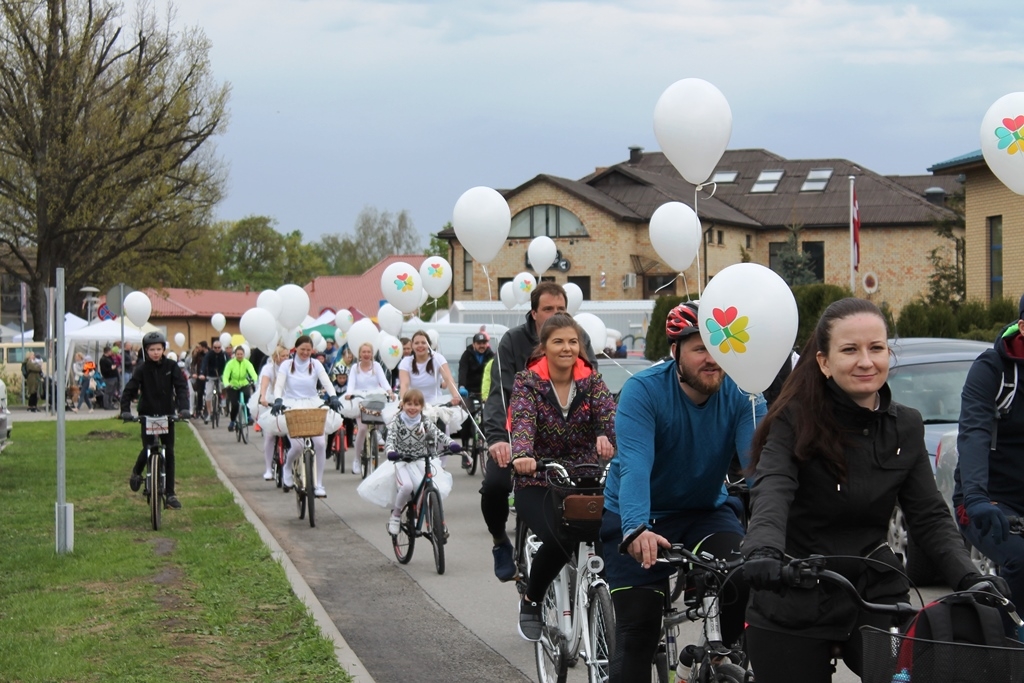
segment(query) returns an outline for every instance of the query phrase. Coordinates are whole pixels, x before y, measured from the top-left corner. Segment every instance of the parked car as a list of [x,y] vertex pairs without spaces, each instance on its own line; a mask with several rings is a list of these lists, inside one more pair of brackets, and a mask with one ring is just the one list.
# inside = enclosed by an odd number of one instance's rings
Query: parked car
[[622,388],[626,381],[634,374],[654,364],[653,362],[645,358],[637,356],[631,356],[624,358],[611,358],[602,353],[597,356],[598,370],[616,401],[617,401]]
[[[957,426],[959,417],[961,393],[968,372],[973,362],[984,350],[991,348],[991,344],[979,341],[935,338],[903,338],[889,341],[893,351],[889,379],[893,400],[921,411],[925,427],[925,445],[938,480],[936,458],[943,435]],[[897,505],[890,520],[888,542],[895,552],[902,554],[905,559],[907,572],[913,582],[922,585],[930,583],[936,575],[927,560],[917,549],[907,530],[901,509]]]

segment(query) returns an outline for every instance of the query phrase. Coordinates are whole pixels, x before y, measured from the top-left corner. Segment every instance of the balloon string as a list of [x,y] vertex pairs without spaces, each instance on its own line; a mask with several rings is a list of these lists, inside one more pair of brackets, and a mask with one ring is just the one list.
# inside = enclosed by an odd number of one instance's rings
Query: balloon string
[[699,185],[695,187],[694,196],[694,212],[696,217],[700,242],[698,245],[696,256],[698,281],[697,279],[698,293],[698,299],[700,299],[702,294],[701,289],[702,278],[701,275],[701,257],[700,259],[701,248],[705,243],[705,237],[700,222],[698,208],[698,196],[700,191],[703,186]]
[[678,280],[679,276],[678,274],[677,276],[673,278],[674,279],[665,284],[655,290],[655,293],[660,292],[661,290],[674,285],[674,283]]
[[[509,411],[506,397],[501,382],[502,374],[500,344],[494,348],[495,356],[495,363],[498,369],[498,388],[500,393],[503,409],[503,415],[508,415]],[[486,264],[481,264],[487,281],[488,289],[488,300],[495,303],[489,272]],[[507,426],[508,422],[506,419],[506,431],[508,435],[508,443],[511,444],[511,433]],[[494,312],[492,306],[491,316],[492,324],[495,324]],[[489,397],[482,397],[481,398],[485,405]],[[491,392],[493,393],[495,387],[492,381]]]

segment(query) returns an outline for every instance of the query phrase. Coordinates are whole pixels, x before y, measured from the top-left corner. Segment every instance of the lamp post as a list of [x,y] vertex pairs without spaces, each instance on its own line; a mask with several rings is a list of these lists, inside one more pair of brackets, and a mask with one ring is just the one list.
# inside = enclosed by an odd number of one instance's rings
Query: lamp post
[[99,289],[91,286],[86,286],[79,289],[79,292],[83,294],[84,303],[86,304],[87,316],[87,322],[91,324],[93,319],[93,316],[96,311],[99,300],[97,296]]

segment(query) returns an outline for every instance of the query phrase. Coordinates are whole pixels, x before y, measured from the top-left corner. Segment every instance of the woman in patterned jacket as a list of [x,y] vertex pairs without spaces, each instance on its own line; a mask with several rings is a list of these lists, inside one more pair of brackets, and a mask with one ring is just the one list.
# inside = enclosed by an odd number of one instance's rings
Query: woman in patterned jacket
[[556,314],[545,322],[540,331],[539,344],[525,370],[516,375],[510,408],[512,462],[515,472],[516,512],[543,542],[534,557],[526,591],[520,606],[519,633],[525,640],[538,641],[541,633],[541,603],[549,585],[561,570],[580,541],[561,527],[556,497],[550,493],[545,478],[536,477],[536,459],[553,459],[571,471],[573,467],[610,459],[614,453],[614,401],[606,384],[580,353],[583,330],[568,314]]

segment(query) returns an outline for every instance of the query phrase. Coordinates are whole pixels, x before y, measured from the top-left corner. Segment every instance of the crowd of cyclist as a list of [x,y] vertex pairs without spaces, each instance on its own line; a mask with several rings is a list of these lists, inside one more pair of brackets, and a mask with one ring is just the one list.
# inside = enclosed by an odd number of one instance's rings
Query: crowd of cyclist
[[[520,606],[519,632],[527,641],[541,638],[540,600],[577,540],[559,524],[559,508],[535,468],[536,458],[551,458],[567,466],[609,460],[600,537],[606,579],[612,591],[616,626],[609,681],[648,681],[660,634],[662,609],[672,569],[656,562],[659,550],[678,542],[726,558],[744,555],[744,569],[721,596],[722,633],[729,643],[745,635],[745,648],[758,681],[829,681],[839,652],[852,671],[860,673],[860,626],[877,624],[880,617],[861,611],[849,598],[825,584],[799,589],[782,584],[783,563],[792,558],[826,555],[829,568],[846,576],[868,600],[887,604],[908,599],[909,586],[898,558],[886,543],[890,513],[899,503],[911,534],[950,587],[1023,595],[1024,540],[1007,535],[1006,516],[1024,513],[1022,468],[1011,461],[1024,437],[1024,399],[1014,399],[997,431],[988,385],[1002,379],[1002,365],[1024,364],[1024,297],[1020,317],[976,364],[964,392],[956,523],[938,493],[924,444],[920,413],[892,401],[888,385],[889,331],[880,309],[864,299],[843,299],[828,306],[795,364],[787,360],[769,406],[760,394],[752,400],[717,364],[701,338],[695,301],[672,308],[665,323],[671,358],[633,375],[624,385],[616,406],[601,379],[589,337],[565,311],[567,299],[560,285],[543,282],[534,290],[525,322],[503,335],[495,355],[486,336],[477,335],[461,359],[458,383],[423,331],[401,341],[407,352],[394,373],[385,373],[368,345],[355,351],[331,347],[317,358],[310,337],[299,337],[293,350],[278,348],[265,368],[251,362],[240,347],[231,357],[218,341],[194,348],[185,371],[162,355],[166,341],[157,333],[146,334],[139,362],[122,395],[123,413],[138,394],[140,414],[189,414],[189,390],[183,376],[191,373],[197,406],[209,413],[218,378],[228,390],[233,428],[241,402],[253,388],[264,415],[276,417],[286,405],[339,405],[339,398],[370,388],[401,396],[414,388],[431,400],[449,397],[452,404],[484,392],[483,431],[490,450],[480,491],[483,521],[491,535],[494,573],[501,582],[518,578],[508,533],[508,494],[516,487],[516,510],[541,540]],[[978,574],[961,538],[961,529],[1006,569],[1009,580]],[[723,482],[736,463],[751,484],[749,505],[728,493]],[[181,507],[174,494],[173,431],[168,438],[168,506]],[[365,432],[358,420],[344,429],[358,441]],[[326,450],[314,439],[321,482]],[[259,417],[267,441],[281,431]],[[137,491],[142,464],[136,463],[129,483]],[[989,490],[989,464],[1003,478]],[[272,451],[267,450],[265,478],[269,479]],[[329,431],[342,429],[340,416]],[[623,538],[633,539],[621,554]]]

